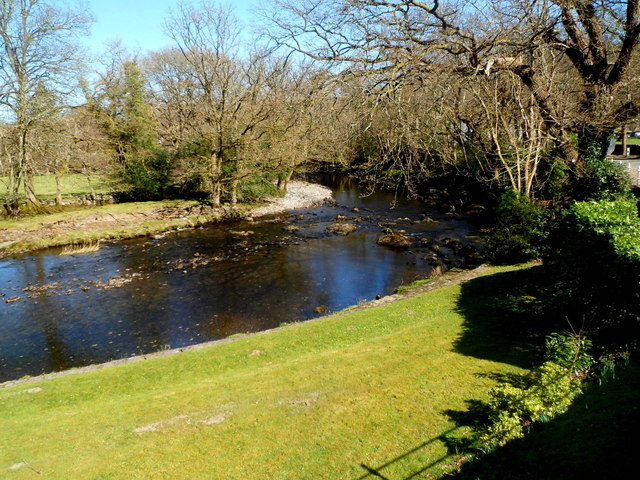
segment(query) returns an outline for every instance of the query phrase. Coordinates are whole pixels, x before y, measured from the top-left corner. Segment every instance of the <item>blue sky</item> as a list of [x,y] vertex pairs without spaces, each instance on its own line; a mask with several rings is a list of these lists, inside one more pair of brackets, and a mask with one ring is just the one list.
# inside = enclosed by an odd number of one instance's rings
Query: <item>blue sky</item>
[[[95,53],[103,51],[105,43],[118,39],[133,53],[143,54],[148,51],[160,49],[171,44],[171,40],[164,36],[162,32],[162,24],[167,17],[170,8],[178,6],[178,0],[84,0],[96,20],[91,28],[91,36],[83,42]],[[217,2],[231,5],[239,18],[245,23],[251,22],[251,13],[256,4],[266,4],[267,0],[235,0],[227,2]]]

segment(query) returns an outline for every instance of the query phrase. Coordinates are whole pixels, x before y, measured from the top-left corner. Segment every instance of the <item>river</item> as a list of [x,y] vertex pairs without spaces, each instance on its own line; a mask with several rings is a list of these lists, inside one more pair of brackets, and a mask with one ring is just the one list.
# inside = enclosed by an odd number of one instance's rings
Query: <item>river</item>
[[[295,211],[276,217],[218,225],[160,236],[105,244],[96,252],[61,257],[61,248],[0,260],[0,382],[9,380],[220,339],[237,333],[254,332],[312,318],[391,293],[398,286],[429,275],[435,262],[449,266],[466,263],[465,256],[448,246],[447,238],[459,239],[462,244],[477,244],[477,237],[467,218],[430,211],[424,204],[380,192],[366,196],[353,184],[344,180],[331,183],[336,204]],[[375,244],[385,228],[402,229],[417,240],[415,247],[398,251]],[[332,234],[325,229],[340,215],[358,228],[347,236]]]

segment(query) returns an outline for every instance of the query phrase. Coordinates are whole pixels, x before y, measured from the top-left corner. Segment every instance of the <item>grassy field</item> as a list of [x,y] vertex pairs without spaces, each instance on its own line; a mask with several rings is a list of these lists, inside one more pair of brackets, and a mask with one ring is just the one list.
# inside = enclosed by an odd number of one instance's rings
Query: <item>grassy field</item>
[[495,267],[486,276],[381,307],[339,315],[201,349],[99,370],[0,389],[0,477],[11,479],[43,478],[54,479],[376,479],[437,478],[451,469],[458,457],[449,439],[466,435],[467,430],[453,419],[473,401],[484,400],[497,375],[523,371],[534,362],[531,326],[540,324],[533,319],[525,286],[536,268]]
[[[91,193],[91,187],[92,185],[94,193],[108,193],[111,191],[108,179],[104,176],[92,176],[91,186],[86,175],[78,174],[69,174],[62,177],[63,189],[63,196],[81,195]],[[39,197],[48,198],[55,197],[56,191],[56,185],[54,175],[41,175],[34,177],[34,185],[36,193]],[[8,181],[7,177],[0,177],[0,195],[6,194]]]

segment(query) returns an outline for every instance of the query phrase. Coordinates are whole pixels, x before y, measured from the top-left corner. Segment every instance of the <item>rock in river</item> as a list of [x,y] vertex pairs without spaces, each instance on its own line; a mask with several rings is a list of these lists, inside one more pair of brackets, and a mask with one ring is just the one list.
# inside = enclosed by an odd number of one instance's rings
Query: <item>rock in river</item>
[[387,246],[393,248],[408,248],[413,245],[414,242],[412,238],[409,237],[398,232],[392,232],[384,235],[377,240],[377,243],[380,245]]
[[355,225],[347,223],[335,223],[328,226],[327,231],[338,234],[343,235],[347,235],[357,229]]

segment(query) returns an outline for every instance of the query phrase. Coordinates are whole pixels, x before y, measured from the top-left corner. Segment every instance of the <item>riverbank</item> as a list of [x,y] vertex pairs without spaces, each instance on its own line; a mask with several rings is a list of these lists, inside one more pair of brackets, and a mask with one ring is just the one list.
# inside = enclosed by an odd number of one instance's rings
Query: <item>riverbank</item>
[[264,199],[265,204],[259,205],[240,204],[233,208],[226,206],[215,208],[203,205],[195,201],[172,200],[168,201],[126,203],[71,210],[65,212],[33,216],[16,219],[0,218],[0,258],[14,254],[52,247],[73,245],[79,249],[95,246],[103,241],[133,238],[186,229],[248,216],[254,218],[267,215],[283,213],[288,210],[310,207],[331,198],[331,190],[322,186],[305,182],[296,181],[290,183],[288,192],[284,196]]
[[[411,285],[400,288],[396,293],[346,308],[345,310],[304,321],[304,323],[323,321],[331,317],[344,315],[374,308],[423,295],[429,292],[445,287],[459,284],[487,274],[491,268],[485,264],[473,269],[455,269],[444,272],[426,280],[420,280]],[[17,380],[12,380],[0,383],[0,389],[24,384],[31,383],[113,367],[129,363],[144,361],[210,347],[258,335],[263,335],[297,326],[299,322],[283,325],[277,328],[265,330],[256,333],[238,334],[222,339],[173,349],[163,350],[152,353],[119,359],[104,363],[74,368],[57,372],[48,373],[33,377],[28,376]]]
[[388,478],[406,478],[419,470],[430,479],[456,468],[457,454],[448,450],[448,438],[465,435],[467,428],[456,423],[453,412],[466,410],[466,401],[484,400],[497,375],[519,372],[530,362],[520,314],[503,307],[521,292],[528,271],[519,267],[492,267],[477,271],[479,278],[438,288],[431,291],[371,309],[352,311],[183,353],[0,389],[0,428],[9,434],[0,439],[0,471],[9,478],[37,472],[49,478],[212,478],[247,479],[366,478],[374,471]]

